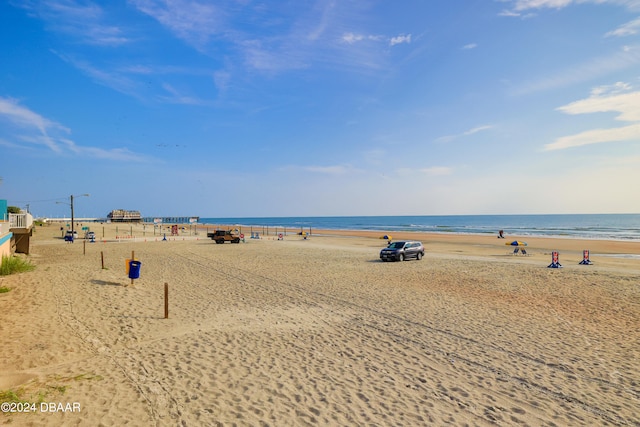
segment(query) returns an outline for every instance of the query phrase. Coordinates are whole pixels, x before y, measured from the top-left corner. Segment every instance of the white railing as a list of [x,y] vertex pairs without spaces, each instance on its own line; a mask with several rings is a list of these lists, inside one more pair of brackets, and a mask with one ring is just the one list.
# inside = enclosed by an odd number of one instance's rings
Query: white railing
[[21,213],[17,214],[9,213],[9,228],[30,228],[33,223],[33,218],[31,214],[27,213]]
[[9,232],[9,226],[8,222],[3,222],[5,221],[0,220],[0,237]]

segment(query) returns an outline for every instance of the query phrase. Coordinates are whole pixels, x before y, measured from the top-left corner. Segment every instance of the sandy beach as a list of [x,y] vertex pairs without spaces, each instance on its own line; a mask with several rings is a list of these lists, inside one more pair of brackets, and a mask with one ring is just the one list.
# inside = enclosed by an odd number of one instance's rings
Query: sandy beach
[[[394,239],[419,238],[427,250],[423,260],[384,264],[377,256],[385,243],[377,233],[315,230],[308,240],[290,231],[279,241],[273,234],[250,240],[247,229],[244,243],[218,245],[206,238],[205,230],[167,237],[140,226],[91,225],[98,237],[96,243],[64,243],[57,225],[36,228],[30,257],[37,270],[0,278],[0,286],[11,290],[0,295],[0,391],[16,393],[30,413],[9,412],[0,414],[0,424],[23,426],[258,426],[444,426],[526,425],[531,426],[640,426],[640,242],[528,238],[527,256],[513,255],[513,248],[496,236],[430,234],[393,235]],[[125,261],[134,252],[142,273],[133,285],[125,273]],[[560,252],[561,269],[548,268],[553,250]],[[164,319],[164,284],[169,288],[169,319]],[[587,248],[594,265],[578,265]]]

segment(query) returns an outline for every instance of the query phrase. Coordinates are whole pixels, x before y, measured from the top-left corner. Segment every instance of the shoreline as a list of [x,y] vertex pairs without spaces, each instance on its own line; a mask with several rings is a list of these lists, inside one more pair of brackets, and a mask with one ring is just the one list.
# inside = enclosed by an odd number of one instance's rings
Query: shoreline
[[[640,241],[633,241],[606,239],[591,239],[567,237],[543,236],[508,235],[503,238],[497,238],[497,234],[490,234],[422,232],[407,231],[409,232],[400,232],[388,233],[394,240],[420,240],[427,244],[431,242],[454,244],[483,244],[497,247],[502,246],[507,247],[506,243],[516,240],[525,240],[528,244],[527,248],[537,249],[578,251],[589,250],[593,253],[599,253],[611,255],[640,255]],[[311,229],[310,237],[356,237],[383,240],[379,238],[387,233],[371,230],[323,229]],[[269,236],[276,236],[279,230],[286,236],[297,235],[298,231],[283,227],[269,227]],[[218,224],[214,226],[227,230],[237,228],[244,232],[249,226]],[[199,225],[198,229],[205,229],[208,227]]]

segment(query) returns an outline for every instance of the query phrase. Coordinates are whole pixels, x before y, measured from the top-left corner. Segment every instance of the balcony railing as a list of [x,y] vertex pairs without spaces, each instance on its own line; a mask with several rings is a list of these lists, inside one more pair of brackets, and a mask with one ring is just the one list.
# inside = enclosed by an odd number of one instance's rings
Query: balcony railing
[[7,216],[9,216],[9,228],[22,228],[26,229],[31,227],[33,223],[33,218],[31,214],[27,213],[23,213],[15,214],[11,213]]

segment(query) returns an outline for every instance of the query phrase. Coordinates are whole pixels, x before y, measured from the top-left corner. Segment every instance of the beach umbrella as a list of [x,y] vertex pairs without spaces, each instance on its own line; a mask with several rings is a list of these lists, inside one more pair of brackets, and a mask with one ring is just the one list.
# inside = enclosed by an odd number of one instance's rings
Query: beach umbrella
[[382,239],[390,240],[392,239],[391,235],[385,235],[379,238]]
[[516,246],[527,246],[527,243],[522,241],[517,241],[517,240],[510,243],[505,243],[505,245]]

